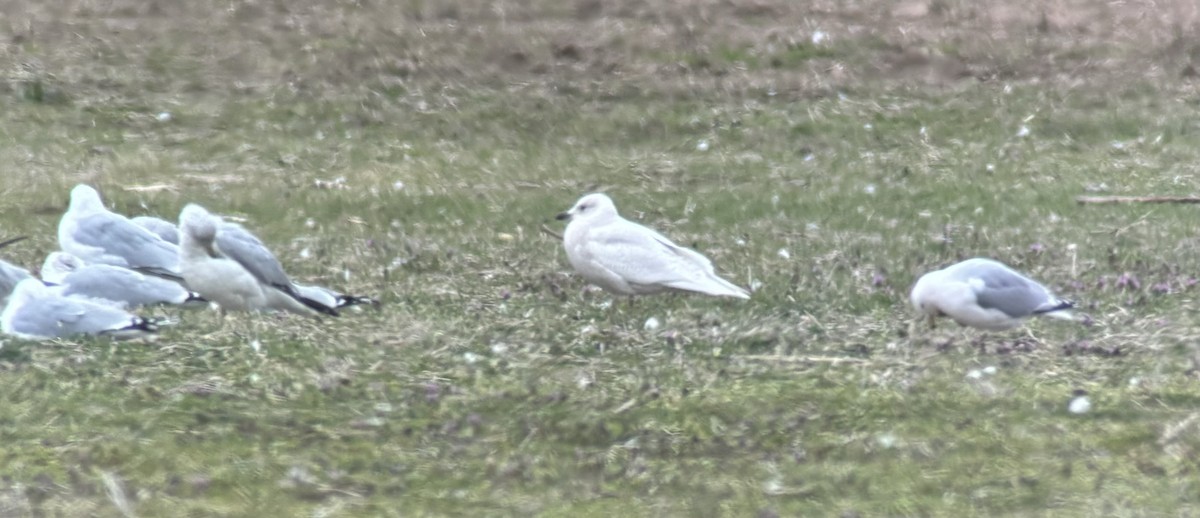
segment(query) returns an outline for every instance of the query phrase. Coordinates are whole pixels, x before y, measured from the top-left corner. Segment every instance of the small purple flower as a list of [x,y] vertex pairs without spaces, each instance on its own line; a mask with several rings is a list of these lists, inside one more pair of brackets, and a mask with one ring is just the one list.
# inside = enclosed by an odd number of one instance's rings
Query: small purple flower
[[426,401],[430,403],[435,403],[440,399],[441,387],[435,382],[424,383],[424,386]]
[[872,282],[872,286],[877,287],[883,286],[887,280],[885,276],[877,272],[873,275]]
[[1165,294],[1170,292],[1170,285],[1164,282],[1162,283],[1157,283],[1152,286],[1151,289],[1152,292],[1158,294]]
[[1128,272],[1124,272],[1118,278],[1115,285],[1117,288],[1127,290],[1139,290],[1141,286],[1140,280],[1134,275]]
[[1045,249],[1044,245],[1040,243],[1034,243],[1030,245],[1029,250],[1032,253],[1038,254],[1042,253]]

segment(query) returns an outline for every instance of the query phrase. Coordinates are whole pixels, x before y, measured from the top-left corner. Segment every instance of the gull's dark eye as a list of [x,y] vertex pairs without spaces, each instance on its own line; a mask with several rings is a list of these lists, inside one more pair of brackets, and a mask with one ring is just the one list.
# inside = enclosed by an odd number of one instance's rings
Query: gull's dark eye
[[580,212],[582,212],[586,210],[591,206],[587,204],[584,204],[579,207]]

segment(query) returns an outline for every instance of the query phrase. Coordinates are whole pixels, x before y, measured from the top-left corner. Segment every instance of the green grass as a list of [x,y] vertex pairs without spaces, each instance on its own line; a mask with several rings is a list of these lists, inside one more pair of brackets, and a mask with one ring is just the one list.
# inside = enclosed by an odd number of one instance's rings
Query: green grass
[[[56,246],[55,229],[72,184],[96,184],[114,211],[174,218],[188,201],[247,220],[298,278],[379,297],[383,307],[323,320],[152,309],[180,321],[149,343],[5,340],[0,356],[0,514],[34,515],[915,516],[1022,515],[1086,516],[1185,515],[1200,512],[1197,420],[1196,209],[1186,205],[1077,205],[1074,197],[1086,193],[1186,195],[1196,193],[1195,103],[1172,42],[1093,41],[1019,3],[1012,18],[990,18],[971,3],[940,5],[896,28],[881,1],[824,13],[783,2],[619,5],[459,2],[450,7],[306,2],[270,6],[95,4],[81,0],[52,7],[30,5],[24,19],[1,26],[17,62],[0,107],[0,234],[33,238],[3,251],[5,259],[33,268]],[[705,253],[729,279],[757,288],[749,303],[670,295],[627,301],[585,287],[542,225],[561,231],[553,216],[593,189],[611,192],[622,213]],[[919,273],[971,256],[990,256],[1020,267],[1080,304],[1092,326],[1038,320],[1025,332],[985,335],[948,324],[910,336],[907,291]],[[1102,24],[1154,23],[1111,7],[1083,12]],[[1066,405],[1075,389],[1088,390],[1093,412],[1071,415]],[[979,73],[946,75],[953,59]],[[813,29],[830,34],[828,46],[809,42]],[[989,32],[994,23],[1010,23],[1011,38]],[[1141,77],[1150,59],[1166,76]]]

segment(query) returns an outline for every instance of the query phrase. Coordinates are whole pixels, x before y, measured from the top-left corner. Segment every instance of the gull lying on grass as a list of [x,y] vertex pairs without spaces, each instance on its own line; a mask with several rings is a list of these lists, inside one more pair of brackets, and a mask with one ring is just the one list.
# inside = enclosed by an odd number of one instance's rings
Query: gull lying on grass
[[[303,285],[298,283],[293,283],[295,289],[302,297],[316,302],[326,307],[339,309],[357,305],[369,305],[378,306],[379,302],[374,298],[344,294],[322,286]],[[132,219],[133,222],[155,233],[168,242],[178,244],[179,234],[175,225],[165,220],[151,216],[139,216]],[[217,247],[237,248],[237,244],[232,242],[231,236],[241,236],[240,240],[258,243],[257,247],[266,250],[259,240],[239,225],[233,223],[222,221],[219,230],[225,230],[229,232],[218,232]],[[278,263],[273,256],[270,260]]]
[[61,295],[34,277],[19,281],[0,317],[0,330],[9,335],[29,339],[43,339],[83,334],[110,336],[119,339],[134,338],[158,331],[156,324],[110,305],[82,298]]
[[185,289],[178,283],[157,277],[144,275],[129,269],[103,264],[88,264],[74,255],[62,251],[49,254],[42,267],[41,274],[44,282],[60,286],[62,294],[109,300],[118,303],[123,307],[168,304],[180,305],[192,303],[207,305],[207,300]]
[[1044,286],[996,261],[983,258],[973,258],[924,275],[916,283],[911,293],[911,304],[927,317],[932,328],[937,316],[947,316],[961,325],[988,330],[1005,330],[1019,326],[1028,318],[1041,315],[1074,320],[1068,311],[1075,304],[1057,298]]
[[339,316],[335,308],[305,297],[298,292],[272,253],[255,237],[240,226],[225,222],[198,205],[189,204],[181,212],[179,225],[181,238],[180,257],[184,278],[190,287],[227,310],[238,311],[282,310],[309,315],[320,313],[332,316]]
[[123,216],[108,211],[104,206],[96,190],[86,185],[80,184],[73,188],[69,208],[60,221],[58,229],[59,248],[93,264],[106,264],[128,268],[176,280],[182,279],[179,263],[178,247],[163,240],[159,236],[132,222]]
[[557,216],[558,220],[569,220],[564,235],[564,243],[569,261],[573,267],[584,279],[610,292],[625,295],[653,294],[665,291],[680,291],[745,299],[751,298],[748,291],[717,276],[711,262],[698,252],[677,245],[656,231],[622,218],[609,197],[601,193],[593,193],[583,197],[568,211]]
[[177,227],[172,223],[166,220],[156,217],[150,216],[138,216],[131,219],[132,222],[155,234],[165,241],[175,245],[179,245],[179,235]]

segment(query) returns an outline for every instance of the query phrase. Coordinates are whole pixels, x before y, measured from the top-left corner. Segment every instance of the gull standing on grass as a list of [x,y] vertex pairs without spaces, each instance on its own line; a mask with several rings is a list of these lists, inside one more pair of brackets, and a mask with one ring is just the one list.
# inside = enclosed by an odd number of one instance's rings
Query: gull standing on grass
[[108,211],[104,206],[96,190],[83,184],[73,187],[69,209],[59,222],[58,237],[60,248],[90,263],[119,266],[175,280],[181,280],[178,247],[163,240],[159,236],[132,222],[124,216]]
[[1031,317],[1042,315],[1070,320],[1075,320],[1068,311],[1074,304],[1056,297],[1045,287],[999,262],[984,258],[973,258],[924,275],[916,283],[911,293],[911,304],[928,319],[931,329],[937,316],[947,316],[961,325],[995,331],[1010,329],[1018,326]]
[[134,338],[158,331],[156,324],[110,305],[82,298],[61,295],[34,277],[19,281],[0,317],[0,331],[8,335],[29,339],[44,339],[84,334],[109,336],[119,339]]
[[713,296],[721,296],[750,299],[750,292],[719,277],[710,261],[698,252],[677,245],[656,231],[625,219],[619,215],[612,200],[606,194],[594,193],[583,197],[569,210],[556,216],[560,220],[569,220],[564,235],[564,244],[569,262],[584,279],[610,292],[623,295],[640,295],[671,291],[693,292]]
[[296,289],[273,254],[254,236],[239,225],[225,222],[198,205],[189,203],[181,212],[179,225],[181,237],[180,258],[184,278],[190,287],[206,298],[215,302],[225,310],[234,311],[282,310],[309,315],[320,313],[338,317],[336,309],[304,297]]
[[185,289],[178,283],[157,277],[144,275],[129,269],[103,264],[88,264],[72,254],[60,251],[49,254],[43,264],[41,272],[42,279],[47,283],[60,286],[62,294],[109,300],[118,303],[123,307],[129,307],[164,304],[180,305],[193,303],[207,305],[207,300]]

